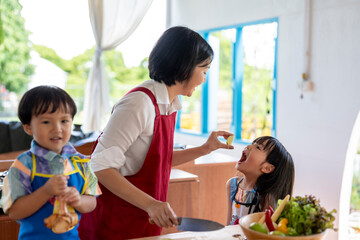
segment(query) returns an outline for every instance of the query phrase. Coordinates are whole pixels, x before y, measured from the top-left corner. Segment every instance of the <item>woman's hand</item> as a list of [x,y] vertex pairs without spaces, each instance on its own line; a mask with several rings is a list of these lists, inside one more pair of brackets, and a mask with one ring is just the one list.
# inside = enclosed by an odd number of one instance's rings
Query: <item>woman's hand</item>
[[205,150],[206,148],[207,153],[209,153],[220,148],[229,149],[234,149],[234,147],[232,145],[228,145],[219,141],[218,137],[221,136],[223,136],[226,140],[229,136],[233,135],[232,133],[225,131],[213,131],[209,136],[207,140],[202,146]]
[[176,215],[170,206],[170,204],[166,202],[163,202],[155,200],[153,204],[152,204],[148,207],[147,212],[151,220],[155,223],[160,227],[171,227],[175,225],[178,225],[177,217]]
[[233,145],[228,145],[219,141],[218,136],[222,136],[226,139],[233,134],[229,132],[223,131],[213,131],[209,136],[206,142],[202,145],[198,147],[194,147],[183,150],[177,150],[173,152],[173,157],[172,166],[176,166],[187,162],[195,160],[195,159],[208,154],[215,150],[220,149],[218,148],[229,149],[234,149]]

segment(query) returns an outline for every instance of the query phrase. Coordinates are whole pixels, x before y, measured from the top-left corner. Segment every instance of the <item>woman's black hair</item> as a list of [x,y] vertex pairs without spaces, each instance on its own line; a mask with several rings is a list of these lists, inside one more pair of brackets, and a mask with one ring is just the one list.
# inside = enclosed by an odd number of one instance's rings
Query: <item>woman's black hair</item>
[[277,199],[283,199],[288,193],[291,197],[293,188],[295,171],[293,160],[290,154],[280,142],[279,140],[273,137],[269,136],[264,136],[258,138],[253,141],[253,143],[257,143],[263,145],[264,149],[268,154],[266,160],[266,161],[274,166],[274,170],[270,173],[264,174],[260,176],[257,180],[256,185],[257,191],[260,197],[259,200],[259,205],[257,211],[264,211],[269,205],[275,208],[277,203]]
[[62,89],[56,86],[42,85],[31,89],[26,92],[21,99],[18,108],[18,116],[22,124],[30,124],[32,116],[37,116],[41,114],[49,112],[52,113],[56,112],[60,107],[66,112],[71,114],[72,118],[74,117],[77,111],[77,108],[75,103],[68,93]]
[[209,44],[196,32],[186,27],[180,26],[176,26],[166,30],[157,42],[149,56],[149,62],[148,66],[150,78],[159,82],[163,82],[168,86],[174,85],[176,81],[181,82],[189,80],[196,66],[208,60],[207,64],[211,64],[213,53],[213,51]]

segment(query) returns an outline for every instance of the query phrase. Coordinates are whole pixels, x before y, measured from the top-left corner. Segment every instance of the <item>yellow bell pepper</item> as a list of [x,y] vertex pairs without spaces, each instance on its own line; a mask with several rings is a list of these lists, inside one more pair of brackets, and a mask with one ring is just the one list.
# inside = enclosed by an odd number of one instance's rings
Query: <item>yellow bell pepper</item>
[[281,219],[279,223],[277,228],[275,229],[279,231],[280,231],[285,234],[287,234],[287,229],[288,219],[286,218],[282,218],[284,219]]

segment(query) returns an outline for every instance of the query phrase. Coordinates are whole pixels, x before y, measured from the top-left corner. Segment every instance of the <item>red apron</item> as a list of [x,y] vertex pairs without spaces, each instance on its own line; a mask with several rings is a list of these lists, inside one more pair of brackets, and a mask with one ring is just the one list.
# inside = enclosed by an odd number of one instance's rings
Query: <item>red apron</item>
[[[148,220],[149,216],[146,212],[119,198],[99,183],[102,193],[97,199],[97,206],[95,210],[90,213],[82,214],[80,224],[78,228],[80,239],[84,240],[111,239],[127,239],[161,235],[161,228],[154,224],[150,224]],[[176,111],[170,115],[161,115],[154,95],[148,88],[138,87],[129,92],[128,94],[135,91],[141,91],[147,94],[151,99],[154,105],[156,113],[154,124],[154,132],[152,141],[143,165],[139,171],[133,175],[124,177],[141,190],[158,200],[162,201],[166,201],[173,153],[173,140],[176,115]],[[98,142],[96,141],[94,148]]]

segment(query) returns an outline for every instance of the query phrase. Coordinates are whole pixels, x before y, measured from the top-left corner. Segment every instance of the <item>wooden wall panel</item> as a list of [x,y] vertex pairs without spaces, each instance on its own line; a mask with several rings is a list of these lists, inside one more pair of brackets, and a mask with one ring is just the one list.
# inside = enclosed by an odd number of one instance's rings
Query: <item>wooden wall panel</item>
[[89,142],[82,145],[78,146],[75,147],[75,148],[78,152],[83,154],[86,155],[90,155],[91,153],[92,148],[94,144],[94,142]]
[[4,215],[0,215],[0,240],[14,240],[18,239],[19,228],[19,224],[15,221],[10,219],[8,216]]
[[[187,177],[183,179],[180,178],[176,179],[170,179],[168,191],[167,200],[174,211],[179,217],[197,217],[199,214],[199,179],[196,175],[190,178]],[[162,233],[163,234],[173,233],[178,232],[176,226],[171,228],[163,228]],[[187,175],[183,173],[179,173],[182,174]]]
[[216,221],[222,224],[226,225],[227,210],[226,187],[226,183],[229,178],[235,176],[236,172],[235,166],[235,162],[220,163],[202,164],[194,164],[194,162],[191,162],[175,167],[198,176],[200,181],[199,184],[199,215],[195,217]]

